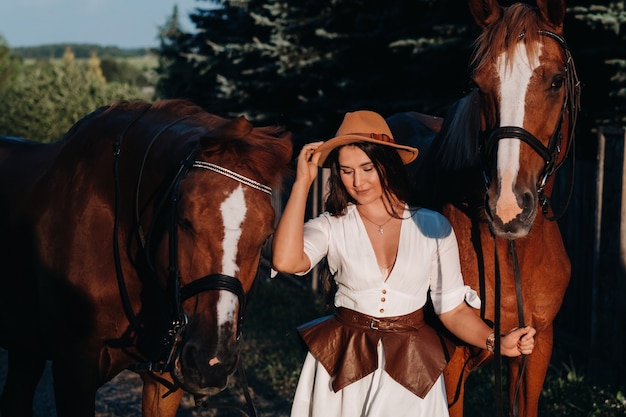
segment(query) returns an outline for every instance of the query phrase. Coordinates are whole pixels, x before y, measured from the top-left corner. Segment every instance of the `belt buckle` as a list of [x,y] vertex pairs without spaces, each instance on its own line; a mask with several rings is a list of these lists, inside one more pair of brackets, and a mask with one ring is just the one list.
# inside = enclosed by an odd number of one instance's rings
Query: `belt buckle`
[[378,324],[380,321],[379,319],[372,317],[370,321],[370,329],[377,330],[379,330]]

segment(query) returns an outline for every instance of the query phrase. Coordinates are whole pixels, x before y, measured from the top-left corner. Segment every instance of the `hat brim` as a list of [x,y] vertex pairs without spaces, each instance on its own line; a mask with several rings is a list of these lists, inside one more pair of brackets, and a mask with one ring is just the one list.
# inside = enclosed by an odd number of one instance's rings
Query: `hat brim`
[[384,142],[380,140],[359,135],[346,135],[335,137],[325,142],[317,148],[315,153],[319,153],[320,155],[318,162],[318,166],[323,167],[328,167],[324,164],[332,150],[340,146],[360,142],[369,142],[384,146],[392,147],[396,149],[404,164],[408,164],[415,160],[419,152],[417,148],[394,143]]

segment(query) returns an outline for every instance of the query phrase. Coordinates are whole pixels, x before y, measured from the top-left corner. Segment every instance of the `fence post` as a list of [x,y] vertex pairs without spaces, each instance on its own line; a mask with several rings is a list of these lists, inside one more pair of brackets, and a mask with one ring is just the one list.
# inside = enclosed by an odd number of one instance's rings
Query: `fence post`
[[[593,361],[607,362],[613,366],[612,370],[624,370],[626,362],[623,353],[626,337],[624,333],[626,326],[626,308],[622,300],[626,295],[626,129],[605,127],[598,129],[598,141],[593,245],[594,249],[591,294],[590,347]],[[600,370],[602,367],[592,362],[591,369]]]
[[591,352],[597,352],[598,314],[599,295],[598,274],[598,266],[600,257],[600,253],[602,214],[604,175],[604,167],[606,143],[604,132],[600,129],[598,136],[597,167],[596,178],[596,206],[594,212],[594,237],[593,268],[591,291],[592,289],[591,298],[590,341]]

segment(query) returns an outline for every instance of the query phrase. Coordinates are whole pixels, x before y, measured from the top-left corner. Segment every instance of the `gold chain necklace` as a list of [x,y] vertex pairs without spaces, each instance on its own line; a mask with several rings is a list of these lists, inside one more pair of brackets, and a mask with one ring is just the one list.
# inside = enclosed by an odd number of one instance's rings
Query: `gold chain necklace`
[[378,227],[378,231],[381,235],[384,233],[384,229],[383,226],[389,222],[393,217],[392,215],[384,222],[381,224],[379,224],[373,221],[363,214],[362,212],[358,211],[360,216],[367,220]]

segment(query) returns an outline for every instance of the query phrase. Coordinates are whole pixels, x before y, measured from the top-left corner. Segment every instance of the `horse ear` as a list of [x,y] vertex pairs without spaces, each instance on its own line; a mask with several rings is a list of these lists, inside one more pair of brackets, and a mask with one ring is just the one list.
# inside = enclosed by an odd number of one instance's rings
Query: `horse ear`
[[496,0],[470,0],[469,5],[470,11],[478,25],[484,28],[499,20],[503,13],[503,9]]
[[541,16],[544,21],[552,25],[555,29],[562,30],[563,24],[564,19],[566,11],[565,0],[537,0],[537,5]]

